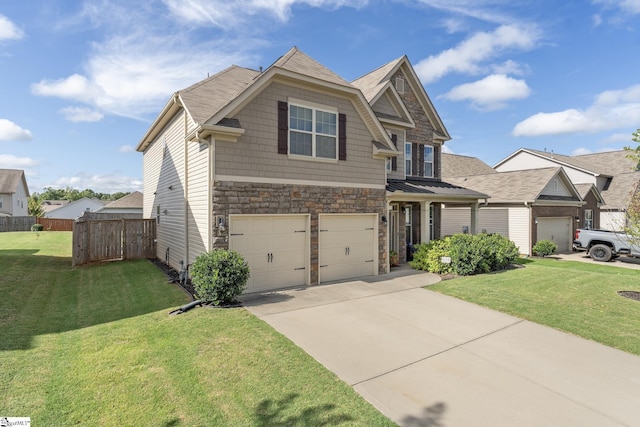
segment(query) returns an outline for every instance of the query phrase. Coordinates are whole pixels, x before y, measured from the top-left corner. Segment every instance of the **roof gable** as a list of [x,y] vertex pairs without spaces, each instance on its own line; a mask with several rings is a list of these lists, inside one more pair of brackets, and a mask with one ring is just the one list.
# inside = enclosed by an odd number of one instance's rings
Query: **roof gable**
[[352,84],[361,90],[369,102],[374,102],[377,97],[391,85],[391,80],[398,72],[402,72],[416,97],[435,132],[435,138],[443,141],[451,139],[449,134],[424,88],[413,68],[406,55],[380,67],[373,71],[353,81]]
[[539,200],[541,196],[545,196],[545,190],[555,177],[559,177],[571,195],[572,200],[580,203],[582,200],[566,174],[559,166],[554,168],[533,169],[493,173],[481,175],[475,175],[463,177],[447,178],[446,181],[488,194],[490,198],[489,203],[533,203]]
[[137,151],[144,151],[170,119],[183,108],[190,114],[196,124],[195,134],[213,127],[217,130],[231,128],[238,134],[245,131],[239,125],[229,126],[227,122],[231,118],[272,82],[277,81],[292,85],[303,86],[310,89],[350,99],[366,125],[374,140],[382,142],[393,152],[397,151],[390,139],[361,92],[345,80],[298,49],[294,47],[263,72],[259,72],[235,66],[229,68],[184,90],[177,92],[165,107],[137,146]]
[[0,169],[0,194],[11,194],[16,193],[20,184],[23,183],[25,191],[27,195],[29,194],[27,185],[25,175],[23,170],[7,169]]

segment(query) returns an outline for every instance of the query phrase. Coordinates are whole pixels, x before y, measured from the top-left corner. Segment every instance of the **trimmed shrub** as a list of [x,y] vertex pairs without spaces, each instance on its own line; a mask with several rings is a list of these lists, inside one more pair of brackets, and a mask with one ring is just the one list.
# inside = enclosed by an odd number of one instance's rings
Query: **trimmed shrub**
[[545,257],[554,254],[557,250],[557,245],[551,241],[547,240],[538,241],[533,247],[532,251],[534,255]]
[[31,231],[43,231],[43,225],[41,224],[33,224],[31,227]]
[[[414,256],[414,260],[410,265],[414,268],[440,274],[454,273],[458,275],[469,275],[478,274],[505,269],[520,255],[518,249],[512,241],[498,234],[482,234],[478,235],[456,234],[441,240],[432,241],[428,244],[422,244],[418,246],[418,250]],[[442,257],[449,257],[451,262],[447,264],[442,262]]]
[[413,260],[409,263],[414,269],[432,272],[438,274],[448,274],[453,273],[452,263],[442,263],[442,256],[449,256],[450,248],[450,237],[447,237],[442,240],[434,240],[428,243],[424,243],[417,245],[413,256]]
[[202,301],[216,305],[226,305],[234,303],[236,299],[244,290],[250,274],[248,264],[240,254],[234,251],[221,249],[217,249],[207,253],[200,254],[192,265],[190,270],[192,283],[197,297]]

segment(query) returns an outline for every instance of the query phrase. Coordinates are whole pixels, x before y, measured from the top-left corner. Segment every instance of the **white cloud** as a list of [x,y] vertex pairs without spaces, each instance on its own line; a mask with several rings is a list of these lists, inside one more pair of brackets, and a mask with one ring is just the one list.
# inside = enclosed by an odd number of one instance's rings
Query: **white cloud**
[[590,149],[582,147],[581,147],[572,151],[571,156],[575,156],[582,155],[591,154],[594,152]]
[[640,14],[640,0],[593,0],[593,3],[598,4],[602,4],[608,7],[620,8],[622,12],[634,14]]
[[9,20],[6,16],[0,15],[0,41],[7,40],[15,40],[22,39],[24,35],[23,31],[17,27],[14,23]]
[[503,24],[514,22],[514,18],[502,12],[505,4],[511,5],[513,2],[501,0],[418,0],[418,3],[430,7],[458,15],[475,19],[487,22]]
[[213,25],[225,29],[231,29],[239,26],[245,22],[247,18],[265,13],[283,22],[287,21],[291,16],[291,8],[297,4],[304,4],[312,7],[334,9],[342,7],[354,7],[358,8],[368,4],[368,0],[238,0],[231,2],[227,0],[163,0],[164,4],[169,8],[170,12],[180,19],[185,20],[196,25]]
[[62,177],[56,180],[53,184],[47,185],[55,188],[62,188],[69,187],[79,189],[91,189],[97,192],[107,193],[141,191],[143,187],[142,179],[124,176],[117,174],[92,175],[84,173],[80,173],[70,177]]
[[612,143],[616,143],[621,142],[628,143],[628,144],[632,142],[632,132],[628,132],[630,133],[615,133],[609,136],[606,140],[607,142]]
[[470,100],[478,108],[486,110],[494,110],[506,107],[506,101],[526,98],[530,95],[531,90],[524,80],[520,80],[514,79],[503,74],[494,74],[472,83],[463,84],[454,88],[442,97],[452,101],[459,101]]
[[451,154],[455,154],[454,152],[450,147],[446,145],[442,145],[442,153]]
[[21,141],[28,140],[32,139],[32,133],[28,130],[22,128],[16,124],[6,119],[0,119],[0,141]]
[[31,158],[27,157],[18,157],[13,155],[7,154],[0,154],[0,168],[9,169],[21,169],[35,166],[39,163],[37,161]]
[[[32,93],[41,96],[53,96],[85,104],[95,113],[85,118],[97,119],[98,113],[113,114],[131,117],[140,117],[149,113],[156,113],[167,100],[172,93],[205,78],[210,71],[217,71],[232,63],[242,63],[249,57],[240,49],[235,50],[231,43],[227,43],[228,51],[215,47],[219,40],[196,44],[175,36],[131,35],[114,37],[101,44],[94,44],[91,55],[85,66],[85,75],[76,74],[57,80],[43,80],[32,85]],[[80,110],[70,110],[69,120],[81,119]]]
[[67,107],[60,110],[67,120],[74,122],[97,122],[101,120],[104,116],[102,113],[88,108],[76,107]]
[[596,14],[592,16],[593,26],[595,27],[599,27],[602,23],[603,20],[602,19],[601,15],[597,14]]
[[548,113],[537,113],[518,123],[511,132],[515,136],[533,136],[567,134],[584,133],[591,133],[622,128],[628,128],[640,122],[640,85],[635,85],[622,90],[613,90],[603,92],[597,96],[593,104],[585,109],[568,109],[563,111]]
[[135,150],[135,148],[133,146],[129,145],[123,145],[118,148],[119,153],[120,152],[123,153],[134,152]]
[[534,48],[540,37],[539,31],[533,26],[503,25],[492,32],[480,32],[473,35],[452,48],[431,56],[418,62],[414,67],[422,82],[426,84],[437,80],[450,73],[479,74],[483,69],[483,63],[507,51],[514,50],[529,50]]

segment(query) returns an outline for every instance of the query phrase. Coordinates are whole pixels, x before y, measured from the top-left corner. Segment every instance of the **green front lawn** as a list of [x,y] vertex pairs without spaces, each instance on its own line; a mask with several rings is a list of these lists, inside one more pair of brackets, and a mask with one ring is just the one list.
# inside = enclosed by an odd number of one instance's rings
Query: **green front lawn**
[[71,232],[0,233],[0,416],[29,416],[35,425],[72,425],[95,426],[138,425],[144,426],[301,425],[394,425],[348,386],[272,328],[243,309],[220,309],[198,308],[179,316],[169,316],[167,312],[189,301],[186,294],[168,281],[157,268],[146,260],[108,263],[86,267],[71,268]]
[[640,302],[621,297],[616,291],[640,291],[640,271],[616,267],[550,259],[519,260],[524,267],[492,274],[462,277],[444,281],[428,288],[433,290],[577,335],[635,354],[640,356]]

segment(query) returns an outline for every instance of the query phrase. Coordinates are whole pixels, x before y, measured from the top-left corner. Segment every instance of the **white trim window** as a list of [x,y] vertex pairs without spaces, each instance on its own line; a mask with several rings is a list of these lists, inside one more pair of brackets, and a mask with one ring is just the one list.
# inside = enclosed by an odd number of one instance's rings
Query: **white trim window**
[[593,227],[593,210],[591,209],[585,209],[584,214],[584,228],[588,229],[592,229]]
[[405,142],[405,175],[408,176],[412,175],[412,144],[409,142]]
[[289,154],[293,155],[327,159],[338,159],[338,154],[337,121],[338,117],[337,112],[319,109],[315,107],[289,104]]
[[423,153],[424,155],[424,172],[423,177],[434,177],[434,148],[425,144]]

